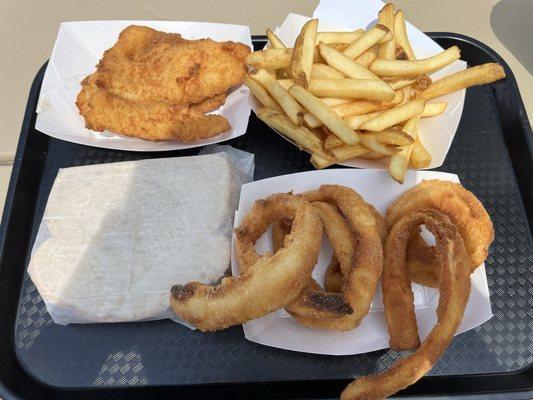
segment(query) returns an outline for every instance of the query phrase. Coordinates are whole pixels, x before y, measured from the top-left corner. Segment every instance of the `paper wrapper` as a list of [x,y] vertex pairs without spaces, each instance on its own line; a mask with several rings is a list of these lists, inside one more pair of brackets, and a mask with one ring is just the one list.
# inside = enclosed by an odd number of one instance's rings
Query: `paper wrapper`
[[[449,105],[441,116],[420,119],[420,137],[423,144],[432,156],[432,161],[426,169],[433,169],[442,165],[450,147],[459,124],[464,104],[465,89],[434,99],[433,102],[444,101]],[[344,0],[321,0],[312,17],[319,19],[318,31],[345,31],[360,28],[366,28],[375,24],[379,10],[383,7],[384,3],[378,0],[360,0],[356,1]],[[426,58],[436,54],[443,50],[437,43],[412,25],[407,23],[407,31],[416,58]],[[287,47],[292,47],[302,27],[310,18],[295,14],[289,14],[278,29],[274,31]],[[352,167],[388,169],[388,159],[374,160],[353,159],[339,164]],[[458,71],[466,69],[466,63],[459,60],[429,76],[434,80],[451,74]],[[250,103],[253,110],[257,111],[261,105],[250,92]]]
[[94,72],[103,52],[114,45],[120,32],[128,26],[134,24],[147,26],[162,31],[179,33],[186,39],[210,38],[216,41],[231,41],[240,42],[252,47],[249,26],[206,23],[166,21],[84,21],[82,22],[67,22],[61,24],[44,78],[37,109],[36,129],[55,138],[91,146],[130,151],[161,151],[187,149],[225,141],[242,135],[246,132],[250,111],[248,100],[249,90],[244,84],[232,89],[223,106],[213,112],[224,116],[232,127],[231,131],[207,140],[191,143],[184,143],[176,141],[166,141],[154,142],[115,134],[108,131],[97,132],[86,129],[84,120],[75,103],[83,78]]
[[196,281],[212,284],[220,279],[229,267],[233,221],[241,185],[252,180],[254,167],[253,154],[226,146],[208,146],[199,156],[152,159],[75,167],[60,169],[53,185],[33,247],[28,272],[46,305],[47,310],[55,322],[62,325],[77,323],[138,321],[168,318],[194,328],[177,317],[170,308],[169,293],[173,285]]
[[[248,340],[273,347],[302,352],[333,355],[349,355],[369,352],[389,347],[389,339],[382,298],[381,288],[379,287],[372,303],[370,312],[356,329],[344,332],[311,329],[300,325],[282,309],[243,325],[245,336]],[[352,188],[384,215],[388,206],[400,195],[425,179],[438,179],[459,182],[457,175],[439,172],[425,171],[409,171],[404,184],[400,185],[389,178],[387,171],[375,170],[330,169],[286,175],[249,183],[242,187],[237,218],[237,225],[248,212],[256,200],[264,198],[274,193],[292,191],[299,193],[318,188],[321,184],[339,184]],[[472,292],[458,333],[474,328],[492,317],[488,287],[484,264],[472,274]],[[413,291],[415,295],[415,309],[421,339],[425,338],[436,323],[436,308],[438,304],[438,290],[413,284]],[[321,285],[327,267],[331,259],[332,251],[328,241],[324,240],[313,276]],[[261,237],[256,247],[260,254],[272,250],[270,231]],[[235,243],[233,243],[232,258],[232,275],[238,275],[238,264],[235,257]]]

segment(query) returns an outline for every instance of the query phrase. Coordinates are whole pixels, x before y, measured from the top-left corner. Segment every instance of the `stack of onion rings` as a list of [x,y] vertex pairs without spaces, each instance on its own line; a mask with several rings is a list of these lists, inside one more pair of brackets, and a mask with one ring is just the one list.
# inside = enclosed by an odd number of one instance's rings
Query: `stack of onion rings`
[[[320,216],[324,227],[335,253],[326,287],[334,286],[336,290],[331,292],[322,290],[314,280],[310,280],[309,284],[298,298],[285,309],[302,325],[314,328],[336,330],[351,330],[358,326],[362,320],[368,313],[382,271],[383,259],[382,237],[385,225],[383,219],[373,206],[369,205],[354,190],[338,185],[323,185],[317,190],[304,193],[301,196],[312,203]],[[281,228],[274,226],[274,241],[280,243],[278,232]],[[338,272],[334,270],[338,262]],[[281,221],[286,225],[288,221]]]

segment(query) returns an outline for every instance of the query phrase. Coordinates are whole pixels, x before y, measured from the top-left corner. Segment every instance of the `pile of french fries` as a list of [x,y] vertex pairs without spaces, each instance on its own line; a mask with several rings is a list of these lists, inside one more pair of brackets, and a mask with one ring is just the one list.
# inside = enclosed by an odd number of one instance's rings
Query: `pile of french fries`
[[294,142],[303,150],[311,154],[311,163],[318,169],[355,158],[372,159],[390,158],[389,173],[396,181],[403,183],[408,168],[425,168],[431,164],[431,156],[424,146],[419,133],[420,118],[434,117],[443,113],[448,105],[444,102],[429,102],[437,97],[475,85],[490,83],[506,76],[500,64],[490,63],[466,69],[433,82],[429,75],[461,58],[457,45],[427,59],[416,59],[408,38],[403,11],[395,9],[393,4],[387,3],[378,14],[378,23],[367,30],[358,29],[350,32],[318,32],[318,19],[312,19],[303,26],[293,48],[289,48],[268,28],[267,33],[269,44],[267,49],[251,53],[246,61],[252,71],[245,79],[246,84],[263,107],[257,111],[257,117]]

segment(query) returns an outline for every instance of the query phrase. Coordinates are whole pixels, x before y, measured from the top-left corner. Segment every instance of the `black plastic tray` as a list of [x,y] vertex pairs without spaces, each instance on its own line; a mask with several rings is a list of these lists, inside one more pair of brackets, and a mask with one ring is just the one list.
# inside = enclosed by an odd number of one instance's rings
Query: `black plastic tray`
[[[198,149],[177,152],[139,153],[100,149],[56,140],[35,130],[35,109],[45,67],[36,75],[29,97],[0,231],[0,395],[4,398],[48,398],[67,399],[104,398],[185,398],[209,396],[236,398],[315,398],[336,397],[352,377],[383,370],[401,355],[385,351],[353,356],[333,357],[292,352],[262,346],[245,340],[240,326],[208,335],[167,321],[121,324],[99,324],[62,327],[53,323],[40,297],[25,272],[32,244],[58,167],[157,157],[166,157],[196,154]],[[479,394],[484,398],[530,398],[533,394],[533,260],[531,226],[533,219],[532,139],[530,126],[512,72],[498,55],[478,41],[457,34],[431,33],[432,37],[445,48],[456,44],[462,49],[462,58],[472,65],[497,61],[506,67],[507,79],[492,85],[468,89],[462,120],[445,163],[439,170],[457,173],[464,185],[478,195],[488,209],[495,224],[496,238],[486,263],[494,317],[480,327],[457,336],[448,350],[429,375],[402,393],[407,396],[455,395]],[[285,141],[252,115],[247,134],[226,143],[256,154],[256,179],[312,169],[307,156]],[[264,43],[264,37],[255,37],[254,44],[260,48]]]

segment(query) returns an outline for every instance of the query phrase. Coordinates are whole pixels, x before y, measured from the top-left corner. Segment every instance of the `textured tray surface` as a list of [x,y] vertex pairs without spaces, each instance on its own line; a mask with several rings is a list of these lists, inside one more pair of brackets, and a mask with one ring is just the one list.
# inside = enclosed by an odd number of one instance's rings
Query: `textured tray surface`
[[[381,351],[360,355],[339,357],[305,354],[271,348],[245,341],[241,326],[210,334],[193,331],[169,321],[122,324],[81,325],[64,327],[54,324],[33,284],[26,275],[24,282],[16,329],[15,341],[18,357],[25,370],[39,380],[53,386],[78,387],[191,384],[229,382],[247,382],[349,378],[382,370],[401,354]],[[531,283],[533,272],[533,260],[528,223],[498,118],[492,88],[479,86],[468,91],[462,120],[446,162],[439,170],[458,174],[464,186],[476,194],[487,208],[495,225],[496,238],[486,263],[494,317],[480,327],[457,336],[444,356],[432,371],[431,375],[455,375],[514,371],[533,363],[533,289]],[[252,116],[247,135],[226,143],[256,154],[256,180],[311,169],[307,154],[300,152]],[[166,157],[197,154],[195,150],[152,154],[120,152],[76,145],[51,138],[39,194],[33,232],[37,231],[51,186],[59,168],[80,165],[155,157]]]

